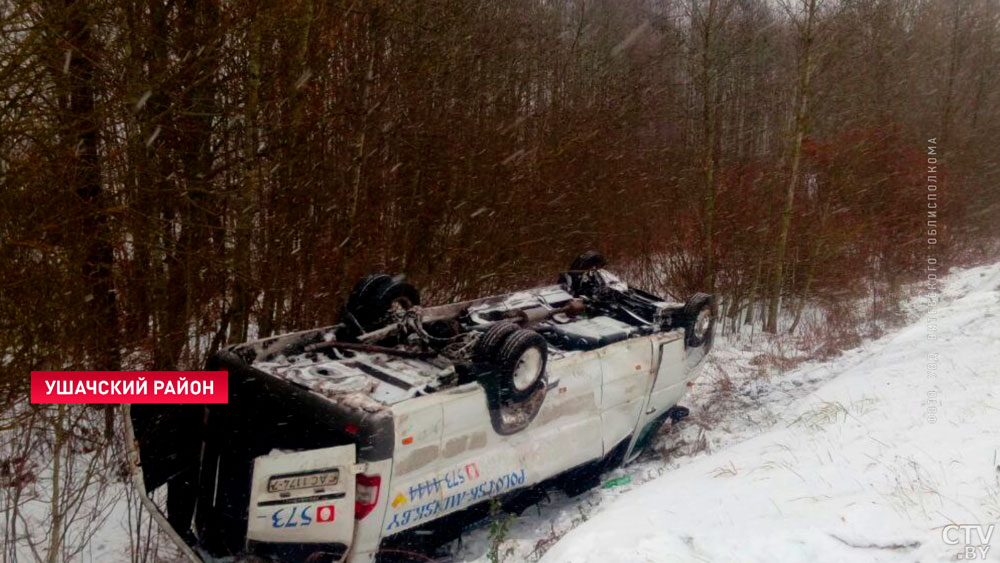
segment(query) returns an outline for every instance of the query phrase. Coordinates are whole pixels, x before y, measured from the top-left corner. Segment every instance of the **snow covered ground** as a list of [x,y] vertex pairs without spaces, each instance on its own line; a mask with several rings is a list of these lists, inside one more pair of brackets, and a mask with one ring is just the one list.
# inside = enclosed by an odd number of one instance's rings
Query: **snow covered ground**
[[[683,403],[693,410],[690,419],[662,435],[654,448],[636,463],[605,476],[605,483],[627,477],[628,484],[596,489],[572,500],[556,493],[518,518],[502,520],[507,532],[498,533],[498,521],[482,523],[451,548],[454,561],[490,561],[490,544],[498,545],[496,561],[550,563],[716,561],[950,561],[966,555],[963,529],[945,527],[955,524],[982,525],[984,535],[1000,515],[1000,264],[954,272],[946,279],[937,302],[930,294],[917,295],[905,305],[911,323],[828,361],[810,360],[824,344],[803,338],[796,341],[746,333],[723,338],[716,345],[704,373]],[[136,527],[123,497],[107,517],[77,561],[129,561],[129,529]],[[971,528],[970,546],[989,545]],[[179,560],[161,544],[159,560]],[[985,559],[1000,562],[1000,548],[988,550]]]
[[[937,301],[932,294],[920,296],[907,303],[914,322],[827,362],[807,362],[780,372],[756,344],[733,342],[720,344],[706,373],[684,403],[692,407],[692,418],[662,437],[658,452],[605,478],[630,477],[631,484],[593,491],[574,500],[556,496],[512,522],[498,550],[501,561],[541,560],[545,563],[719,561],[947,561],[971,558],[1000,561],[1000,550],[989,549],[991,525],[1000,522],[1000,264],[955,272],[946,279]],[[488,560],[488,546],[497,535],[482,527],[470,533],[455,550],[456,560]]]

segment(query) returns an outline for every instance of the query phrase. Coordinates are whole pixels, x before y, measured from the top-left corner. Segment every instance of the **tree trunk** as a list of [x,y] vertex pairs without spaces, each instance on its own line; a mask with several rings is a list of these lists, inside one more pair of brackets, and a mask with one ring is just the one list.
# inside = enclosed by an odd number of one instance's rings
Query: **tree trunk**
[[802,314],[807,303],[815,275],[815,268],[822,245],[822,239],[817,239],[810,256],[803,291],[800,297],[798,306],[796,309],[793,321],[789,329],[788,333],[793,335],[800,322]]
[[765,328],[767,332],[776,333],[784,282],[784,265],[794,207],[794,195],[799,181],[802,146],[807,127],[809,92],[812,69],[812,62],[814,35],[814,22],[817,6],[817,0],[805,0],[806,20],[800,30],[800,58],[796,96],[793,137],[791,147],[790,171],[786,187],[785,199],[776,251],[771,292]]
[[53,460],[51,474],[50,513],[51,521],[49,527],[49,543],[46,555],[46,563],[59,563],[62,559],[62,550],[64,535],[63,529],[65,516],[63,512],[63,504],[61,500],[62,460],[63,450],[66,442],[65,415],[66,406],[59,403],[56,407],[56,417],[53,428],[54,438],[52,449]]
[[[118,323],[118,311],[113,276],[114,256],[107,211],[111,206],[106,193],[102,188],[101,159],[99,151],[99,119],[95,110],[96,90],[94,59],[100,51],[93,36],[86,6],[77,0],[65,0],[66,35],[71,45],[68,68],[69,111],[66,125],[65,142],[73,161],[71,167],[76,193],[84,208],[82,231],[88,235],[86,246],[83,250],[82,276],[89,289],[82,340],[86,341],[87,363],[95,370],[116,371],[121,368],[121,348]],[[105,440],[111,440],[113,433],[113,407],[108,404],[105,408]]]
[[709,0],[706,14],[702,15],[700,71],[700,87],[702,98],[702,120],[703,132],[701,154],[704,191],[702,206],[703,218],[703,259],[704,275],[703,282],[706,292],[714,291],[715,278],[714,250],[716,183],[716,166],[718,126],[717,119],[717,102],[718,78],[714,52],[715,28],[719,23],[719,0]]
[[197,294],[196,288],[205,286],[202,279],[210,264],[210,240],[216,220],[213,216],[215,204],[211,181],[213,156],[211,144],[215,89],[214,79],[217,43],[214,33],[218,18],[218,7],[212,2],[198,2],[188,0],[181,9],[178,50],[192,58],[187,65],[185,81],[192,85],[182,98],[182,114],[176,121],[179,136],[180,158],[185,188],[182,198],[180,217],[181,223],[175,251],[169,259],[170,269],[168,277],[166,323],[166,364],[161,369],[175,369],[188,339],[189,320],[199,304],[207,300],[206,296]]
[[97,370],[117,370],[120,366],[117,305],[112,274],[113,250],[106,209],[110,207],[106,193],[102,190],[101,163],[99,152],[99,125],[95,107],[96,91],[94,57],[98,51],[87,16],[86,7],[76,0],[66,0],[66,34],[72,46],[68,67],[69,113],[66,125],[65,145],[71,148],[72,168],[75,190],[85,209],[82,228],[87,235],[87,244],[83,251],[82,275],[89,289],[87,308],[88,321],[84,324],[89,343],[87,362]]
[[255,10],[251,15],[248,34],[249,61],[248,92],[245,114],[246,128],[244,150],[246,162],[244,176],[237,200],[237,215],[234,235],[235,239],[233,261],[233,301],[230,320],[229,344],[247,341],[250,312],[253,265],[252,242],[254,219],[258,205],[257,200],[259,177],[259,163],[256,154],[259,140],[257,123],[261,77],[261,32],[258,20],[259,10]]

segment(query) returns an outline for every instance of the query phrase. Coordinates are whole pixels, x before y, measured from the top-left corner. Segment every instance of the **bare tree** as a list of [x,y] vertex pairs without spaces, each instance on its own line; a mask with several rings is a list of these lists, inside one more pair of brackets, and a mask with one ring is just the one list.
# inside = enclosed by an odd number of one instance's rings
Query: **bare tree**
[[807,132],[810,107],[810,91],[813,72],[817,35],[817,18],[820,6],[819,0],[799,0],[799,7],[795,8],[789,1],[781,4],[795,26],[798,64],[796,76],[796,90],[793,114],[793,125],[789,147],[790,157],[789,171],[784,196],[784,201],[775,253],[775,261],[765,328],[768,332],[775,333],[778,329],[778,317],[784,285],[786,255],[794,208],[795,193],[800,181],[800,172],[803,141]]

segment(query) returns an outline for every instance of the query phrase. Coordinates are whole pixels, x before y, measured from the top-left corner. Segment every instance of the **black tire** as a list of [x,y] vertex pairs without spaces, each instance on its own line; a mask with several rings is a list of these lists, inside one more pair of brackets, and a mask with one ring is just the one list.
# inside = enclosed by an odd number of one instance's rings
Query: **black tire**
[[686,407],[678,405],[676,405],[667,411],[669,418],[672,419],[673,423],[678,423],[686,418],[690,415],[690,409]]
[[365,331],[373,331],[385,325],[386,318],[397,303],[405,309],[420,304],[420,296],[415,287],[408,283],[396,280],[385,274],[368,275],[357,283],[349,298],[345,310],[352,315]]
[[569,269],[572,272],[586,271],[599,268],[606,266],[607,262],[603,255],[595,251],[588,251],[579,255],[571,264]]
[[370,274],[359,280],[352,289],[344,306],[341,311],[340,320],[344,327],[337,337],[339,339],[352,340],[367,330],[364,325],[366,304],[371,302],[375,290],[384,285],[392,282],[392,278],[385,274]]
[[713,300],[712,296],[704,293],[696,293],[686,301],[683,311],[685,334],[685,343],[688,348],[696,348],[711,343],[714,325],[714,318],[712,310]]
[[561,274],[557,282],[565,287],[566,290],[575,296],[579,296],[582,290],[581,284],[582,274],[590,270],[602,268],[608,263],[603,255],[595,251],[587,251],[576,257],[570,265],[568,271]]
[[348,307],[360,305],[363,302],[371,298],[373,289],[381,285],[391,282],[393,278],[386,274],[377,273],[366,276],[357,282],[351,292],[348,299]]
[[492,325],[480,337],[476,344],[473,356],[477,362],[488,363],[494,362],[503,344],[508,337],[519,329],[518,325],[509,321],[502,321]]
[[[531,330],[519,329],[505,339],[495,359],[499,369],[499,382],[504,396],[508,397],[517,402],[523,401],[532,395],[545,381],[544,374],[547,361],[547,341],[538,333]],[[531,372],[520,372],[519,369],[529,369]],[[529,361],[535,366],[521,364]]]

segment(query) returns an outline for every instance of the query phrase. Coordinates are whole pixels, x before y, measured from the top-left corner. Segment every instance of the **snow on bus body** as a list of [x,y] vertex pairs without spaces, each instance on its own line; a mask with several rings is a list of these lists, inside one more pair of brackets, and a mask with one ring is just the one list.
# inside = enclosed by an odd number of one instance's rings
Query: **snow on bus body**
[[[302,350],[304,345],[335,341],[336,325],[281,335],[239,345],[233,348],[233,352],[257,369],[309,389],[334,400],[342,401],[347,393],[362,393],[383,404],[393,404],[412,397],[421,392],[434,391],[427,386],[455,374],[453,366],[433,359],[419,359],[369,352],[358,354],[331,349],[324,350],[323,354],[309,353]],[[467,309],[471,318],[482,322],[481,315],[502,313],[542,305],[550,307],[568,302],[573,297],[557,286],[546,286],[532,290],[425,308],[424,315],[430,318],[447,318]],[[300,349],[300,353],[286,355],[281,352],[290,349]]]
[[433,373],[434,367],[422,361],[374,353],[349,357],[341,355],[334,359],[324,356],[322,360],[312,359],[305,354],[288,358],[279,356],[269,361],[254,362],[253,367],[277,377],[310,389],[322,395],[338,401],[346,400],[344,395],[360,394],[380,403],[372,408],[380,408],[413,397],[443,373]]
[[[320,553],[332,560],[370,561],[386,539],[420,532],[425,524],[589,464],[601,463],[615,452],[633,452],[640,435],[668,415],[695,376],[708,345],[687,349],[684,331],[658,324],[641,327],[598,314],[553,319],[556,329],[593,343],[583,350],[548,340],[544,379],[525,399],[512,403],[500,401],[492,378],[457,379],[454,363],[445,358],[331,346],[318,353],[315,346],[334,341],[337,327],[319,328],[236,345],[217,354],[208,364],[230,372],[230,404],[209,406],[196,422],[203,423],[202,449],[169,445],[198,441],[151,430],[148,424],[135,435],[147,446],[161,440],[169,446],[141,459],[152,469],[145,479],[149,491],[188,472],[181,486],[169,489],[177,505],[190,507],[170,515],[171,525],[181,531],[194,519],[201,554],[216,558],[248,552],[282,560],[302,560]],[[488,325],[513,313],[556,311],[574,298],[558,285],[508,295],[421,309],[425,322],[466,314],[472,323]],[[678,304],[652,303],[665,310]]]

